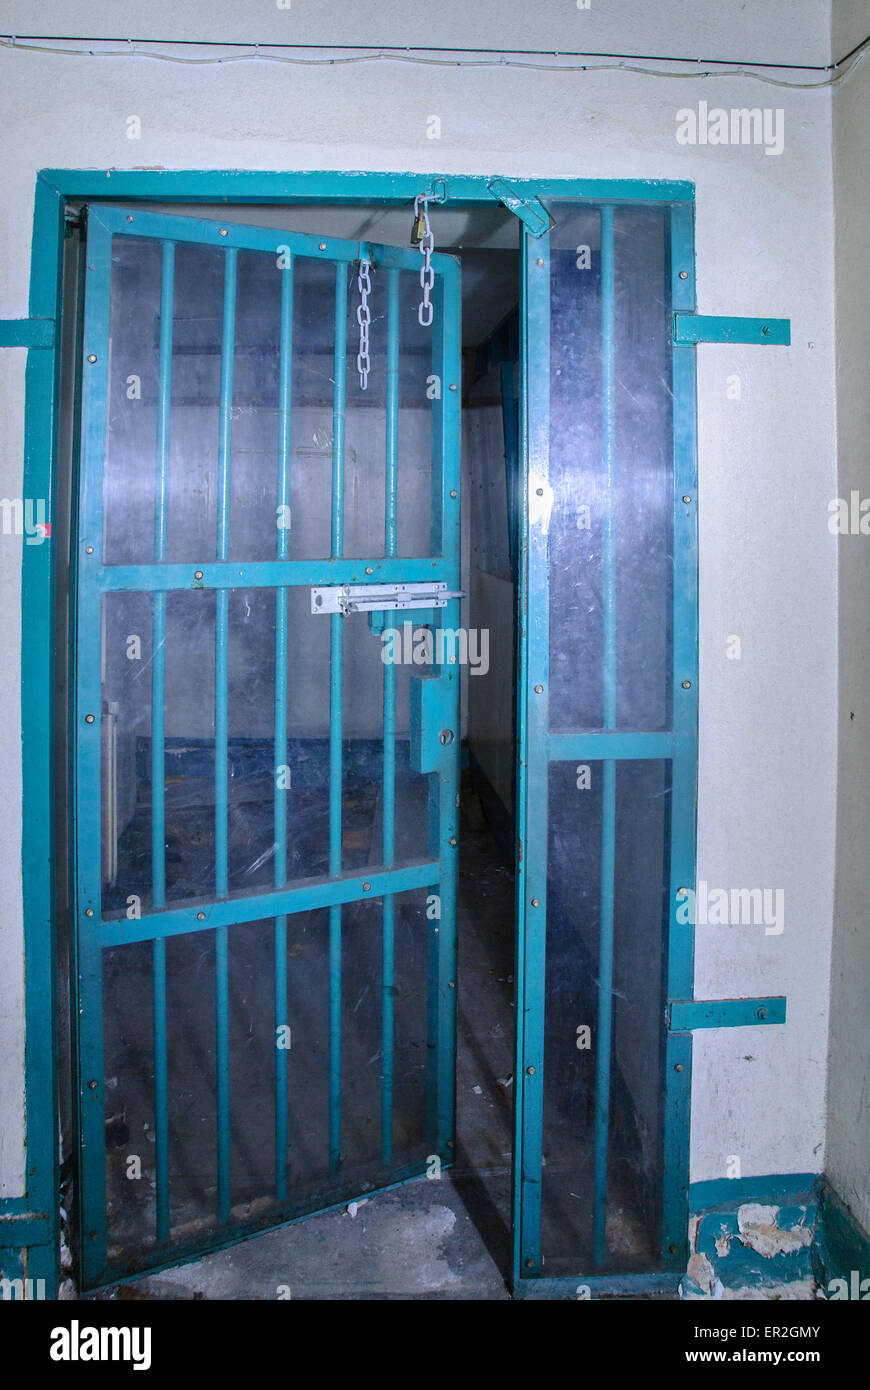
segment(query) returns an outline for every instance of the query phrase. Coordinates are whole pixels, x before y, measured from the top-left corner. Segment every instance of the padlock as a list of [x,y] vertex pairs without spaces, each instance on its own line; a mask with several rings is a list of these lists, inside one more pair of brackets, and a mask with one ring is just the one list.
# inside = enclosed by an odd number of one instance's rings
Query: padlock
[[412,229],[410,241],[411,245],[418,246],[422,241],[425,235],[425,221],[422,206],[416,213]]

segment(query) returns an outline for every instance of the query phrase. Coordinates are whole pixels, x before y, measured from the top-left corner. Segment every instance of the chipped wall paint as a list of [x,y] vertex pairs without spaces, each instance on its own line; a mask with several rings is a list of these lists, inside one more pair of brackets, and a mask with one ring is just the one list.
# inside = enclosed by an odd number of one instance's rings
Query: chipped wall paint
[[814,1296],[811,1248],[815,1236],[819,1209],[816,1202],[794,1206],[754,1203],[738,1204],[732,1211],[715,1211],[692,1217],[690,1224],[690,1255],[686,1275],[680,1284],[680,1297],[690,1299],[761,1298],[779,1296],[802,1298]]
[[682,1299],[791,1299],[825,1298],[833,1300],[870,1301],[870,1240],[826,1178],[808,1184],[806,1174],[786,1179],[775,1176],[718,1183],[695,1183],[691,1190],[693,1214],[690,1220],[689,1242],[690,1258],[678,1291]]

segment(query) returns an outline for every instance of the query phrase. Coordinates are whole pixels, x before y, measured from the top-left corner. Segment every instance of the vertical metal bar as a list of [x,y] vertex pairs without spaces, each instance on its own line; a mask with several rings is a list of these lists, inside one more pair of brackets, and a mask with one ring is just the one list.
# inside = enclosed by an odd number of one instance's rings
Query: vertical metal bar
[[603,761],[603,796],[601,862],[598,1008],[594,1137],[595,1186],[594,1191],[594,1262],[599,1264],[605,1256],[606,1233],[610,1090],[610,1070],[612,1047],[612,1007],[613,993],[615,836],[616,766],[612,758]]
[[[446,473],[450,465],[445,434],[445,401],[448,366],[445,351],[446,338],[444,316],[451,311],[452,299],[440,276],[436,274],[434,318],[430,331],[432,345],[429,371],[441,382],[441,389],[434,397],[431,418],[430,467],[430,552],[433,557],[443,556],[445,544],[449,543],[450,528],[445,516]],[[426,1135],[429,1152],[442,1153],[442,1081],[441,1058],[443,1019],[443,941],[450,924],[444,918],[443,894],[439,883],[436,893],[440,915],[430,919],[427,955],[427,1026]],[[440,860],[442,855],[441,798],[442,790],[440,776],[432,774],[428,777],[427,800],[429,853]]]
[[[287,799],[290,788],[285,770],[287,766],[287,613],[288,589],[280,585],[275,591],[275,604],[274,830],[275,850],[274,882],[277,889],[287,884]],[[278,559],[287,559],[289,551],[289,528],[282,524],[289,506],[290,430],[292,374],[293,262],[291,255],[281,272],[281,298],[278,441],[279,467],[277,494],[279,522],[276,547]],[[286,1047],[277,1045],[277,1030],[289,1025],[287,1010],[287,915],[283,914],[275,918],[274,945],[274,992],[276,1039],[275,1056],[275,1160],[277,1201],[284,1202],[287,1194],[288,1059]]]
[[616,676],[615,572],[614,517],[615,411],[615,315],[614,256],[614,210],[611,205],[601,208],[601,318],[602,394],[603,531],[602,546],[603,672],[603,727],[609,731],[616,727]]
[[[605,1256],[606,1235],[613,983],[616,771],[613,759],[603,760],[603,784],[597,1034],[594,1145],[594,1227],[593,1258],[597,1265]],[[603,727],[610,731],[616,726],[616,657],[614,516],[615,506],[615,374],[614,207],[605,205],[601,210],[601,302],[603,522],[602,550],[603,668]]]
[[525,1020],[527,937],[525,904],[528,898],[526,882],[526,854],[520,852],[519,846],[526,847],[528,772],[528,629],[527,622],[529,509],[527,485],[528,467],[528,367],[530,294],[528,281],[527,238],[524,234],[519,291],[518,424],[517,440],[519,487],[518,496],[515,646],[516,714],[514,789],[515,801],[515,925],[514,958],[515,1091],[511,1197],[511,1288],[516,1289],[522,1276],[524,1228],[524,1175],[526,1159],[525,1126],[525,1090],[522,1080],[525,1063]]
[[[235,317],[237,278],[237,251],[230,247],[225,253],[224,299],[223,306],[217,494],[217,561],[226,561],[229,557],[229,526],[232,410],[234,365]],[[227,686],[228,589],[217,590],[215,698],[215,778],[216,800],[215,831],[215,867],[216,895],[223,898],[228,892],[227,844],[228,749]]]
[[[329,908],[329,1169],[331,1177],[336,1175],[340,1164],[341,1136],[341,995],[342,911],[340,905]],[[342,615],[333,613],[330,618],[330,709],[329,770],[330,787],[329,808],[329,863],[331,876],[339,875],[341,868],[342,799]]]
[[[674,754],[671,764],[670,852],[666,974],[666,999],[692,998],[694,929],[685,912],[685,895],[680,890],[695,887],[698,726],[698,599],[696,395],[696,358],[694,346],[674,346],[672,350],[673,431],[673,663],[671,685]],[[661,1253],[664,1263],[684,1268],[687,1252],[692,1035],[664,1035],[664,1068]],[[692,312],[695,307],[694,230],[692,205],[674,205],[670,213],[671,309]]]
[[395,955],[394,940],[394,897],[386,894],[382,902],[382,1076],[381,1103],[381,1155],[383,1164],[388,1165],[392,1160],[393,1112]]
[[397,555],[397,484],[399,403],[399,269],[392,268],[387,271],[387,292],[386,434],[385,487],[385,556]]
[[[107,1242],[105,1109],[102,953],[93,931],[93,916],[100,914],[102,881],[101,826],[101,742],[102,596],[94,569],[102,560],[103,516],[103,477],[106,455],[112,235],[96,217],[88,227],[82,398],[81,471],[78,522],[77,573],[75,735],[75,835],[78,991],[78,1109],[80,1129],[82,1263],[84,1280],[92,1286],[105,1269]],[[41,351],[28,353],[28,379],[49,359]],[[25,553],[42,554],[47,546],[24,547]],[[55,1116],[44,1114],[45,1125],[52,1127]],[[47,921],[40,920],[40,928],[48,934]],[[87,714],[94,715],[94,723],[86,723]],[[54,1211],[54,1194],[47,1207]],[[33,1042],[28,1030],[27,1049]]]
[[[216,596],[215,675],[215,889],[218,899],[228,894],[228,620],[229,590],[219,589]],[[217,504],[217,559],[224,562],[229,558],[229,523],[232,413],[237,275],[237,253],[234,247],[225,252],[224,294],[222,331]],[[230,1124],[229,1101],[228,964],[228,938],[226,925],[216,927],[216,1077],[218,1148],[218,1214],[221,1221],[228,1221],[230,1212]]]
[[168,1113],[168,1062],[166,1009],[166,938],[155,938],[153,945],[153,1017],[155,1085],[154,1094],[156,1157],[156,1213],[157,1239],[160,1244],[169,1239],[169,1146]]
[[[399,270],[390,268],[388,275],[386,395],[385,526],[385,555],[391,557],[397,555],[397,492],[399,397]],[[388,893],[382,900],[382,1048],[381,1137],[382,1162],[386,1165],[392,1161],[394,1046],[394,964],[395,952],[394,929],[394,897]],[[396,673],[394,663],[383,663],[383,865],[392,868],[395,850],[396,692]]]
[[548,541],[551,491],[549,481],[550,350],[550,239],[535,240],[527,232],[523,238],[521,385],[521,433],[523,539],[518,580],[518,641],[517,836],[516,880],[517,910],[517,1044],[516,1155],[514,1163],[514,1278],[541,1273],[541,1214],[543,1171],[543,1129],[549,771],[547,749],[549,722],[549,574]]
[[157,434],[156,450],[158,475],[156,485],[154,527],[154,557],[156,562],[163,562],[166,554],[169,448],[170,432],[175,264],[175,243],[166,240],[162,247],[162,265],[159,355]]
[[[335,296],[332,491],[332,554],[337,558],[343,554],[343,482],[346,390],[347,314],[347,267],[341,262],[336,267]],[[342,847],[342,736],[343,730],[342,685],[343,675],[342,614],[330,616],[330,723],[329,746],[329,873],[334,876],[341,873]],[[332,1177],[339,1171],[341,1153],[341,1006],[342,908],[336,906],[329,909],[329,1170]]]
[[218,926],[216,930],[216,1036],[218,1159],[218,1215],[222,1222],[228,1221],[230,1212],[230,1193],[229,1066],[228,1011],[228,938],[226,926]]
[[517,569],[518,462],[518,416],[515,383],[515,366],[512,360],[501,363],[499,367],[505,461],[505,479],[507,498],[507,507],[509,554],[512,573]]
[[[46,1298],[57,1298],[60,1242],[58,1204],[49,1198],[59,1190],[57,1123],[60,1118],[56,1092],[57,1058],[55,1049],[44,1050],[44,1038],[57,1038],[54,969],[57,919],[51,907],[42,922],[37,941],[31,938],[32,904],[29,889],[34,852],[40,849],[40,831],[34,836],[24,835],[22,845],[22,876],[25,942],[26,1012],[25,1018],[26,1118],[29,1157],[26,1190],[36,1209],[49,1212],[49,1245],[28,1250],[27,1273],[46,1280]],[[27,354],[26,385],[24,496],[47,496],[49,516],[55,516],[56,470],[52,469],[53,485],[34,486],[43,468],[53,462],[51,442],[57,396],[56,364],[49,350]],[[87,262],[86,237],[80,233],[76,250],[75,297],[67,309],[75,315],[71,452],[72,480],[79,478],[82,453],[82,411],[84,315]],[[37,671],[29,670],[28,656],[22,654],[22,748],[37,745],[36,762],[51,756],[49,731],[41,738],[42,696],[39,687],[39,664],[44,657],[39,640],[28,645]],[[26,545],[22,559],[22,608],[35,632],[42,632],[47,654],[54,651],[59,630],[53,601],[42,618],[39,585],[33,590]],[[68,675],[65,711],[72,752],[74,748],[77,641],[77,608],[73,591],[66,599],[67,628],[65,652],[57,652]],[[68,757],[64,785],[70,811],[64,818],[68,905],[75,912],[76,758]],[[78,929],[72,931],[65,997],[69,1005],[71,1056],[76,1077],[79,1053],[80,987]],[[48,423],[47,450],[43,456],[36,420],[41,386],[30,369],[32,359],[44,359],[50,383],[43,410]],[[44,223],[43,198],[37,182],[32,274],[36,276],[39,259],[52,246]],[[36,826],[29,787],[33,751],[24,753],[22,768],[22,825]],[[71,1136],[80,1133],[79,1087],[73,1084],[71,1098]],[[37,898],[44,892],[53,908],[56,902],[54,875],[48,874],[36,890]],[[46,653],[45,674],[49,692],[54,686],[53,663]],[[70,578],[76,573],[75,536],[70,534]],[[54,778],[49,774],[40,785],[48,798]],[[53,257],[58,276],[62,266],[62,255]],[[49,859],[57,842],[52,836],[45,862]],[[79,1168],[79,1194],[84,1184],[84,1170]],[[75,509],[75,484],[71,484],[71,503]],[[59,299],[54,321],[62,320]],[[58,225],[56,196],[53,221]],[[48,1005],[47,1027],[42,1009]]]
[[[165,680],[166,594],[160,591],[153,596],[151,795],[152,805],[152,906],[155,911],[165,906]],[[161,293],[157,426],[157,476],[154,527],[154,559],[158,564],[166,559],[169,448],[171,417],[171,391],[174,297],[175,244],[163,242]],[[153,944],[153,1025],[154,1037],[157,1240],[163,1242],[169,1239],[169,1157],[166,990],[166,939],[158,938]]]
[[339,559],[343,553],[344,461],[346,412],[347,305],[348,301],[347,267],[340,261],[336,267],[335,294],[335,315],[333,429],[332,472],[332,515],[331,540],[332,556]]
[[[165,679],[166,593],[159,592],[154,595],[152,659],[152,747],[151,751],[152,817],[152,901],[155,909],[165,906],[165,732],[164,709]],[[163,251],[157,433],[157,462],[158,470],[155,518],[154,558],[158,563],[166,559],[166,512],[172,355],[172,326],[174,283],[174,243],[165,243]]]
[[[435,1151],[447,1162],[455,1158],[456,912],[458,861],[458,796],[460,740],[457,736],[439,761],[438,774],[430,778],[430,827],[437,822],[436,846],[440,863],[438,891],[441,915],[433,931],[436,944],[431,952],[436,964],[434,1038]],[[461,304],[459,264],[453,257],[440,257],[436,275],[433,344],[434,368],[442,383],[441,402],[433,421],[433,555],[441,554],[448,588],[460,588],[460,452]],[[455,664],[440,667],[445,723],[459,732],[459,677]],[[456,629],[461,621],[460,600],[453,600],[441,612],[441,625]]]

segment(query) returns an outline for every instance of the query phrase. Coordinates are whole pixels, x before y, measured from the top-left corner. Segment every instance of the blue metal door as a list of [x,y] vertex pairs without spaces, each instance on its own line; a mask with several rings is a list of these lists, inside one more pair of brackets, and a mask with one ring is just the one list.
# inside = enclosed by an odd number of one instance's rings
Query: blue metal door
[[547,236],[525,235],[522,392],[525,481],[521,560],[518,787],[517,1093],[514,1183],[514,1285],[545,1279],[597,1281],[685,1267],[686,1251],[691,1035],[668,1031],[668,1000],[692,997],[692,929],[679,909],[686,887],[694,884],[697,647],[696,514],[693,359],[672,341],[672,313],[694,305],[691,207],[635,204],[626,199],[617,203],[565,202],[548,205],[554,224]]
[[[420,256],[414,251],[94,205],[88,215],[80,474],[76,545],[75,807],[77,1046],[83,1284],[166,1264],[421,1173],[453,1157],[455,903],[460,685],[456,666],[396,662],[396,633],[459,626],[459,572],[459,265],[453,257],[434,256],[433,323],[418,315]],[[359,360],[359,265],[371,263],[369,361]]]

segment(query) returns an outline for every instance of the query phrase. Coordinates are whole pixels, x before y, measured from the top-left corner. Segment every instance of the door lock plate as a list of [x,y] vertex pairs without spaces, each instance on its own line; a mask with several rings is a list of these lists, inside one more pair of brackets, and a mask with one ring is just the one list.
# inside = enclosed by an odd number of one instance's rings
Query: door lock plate
[[370,611],[445,608],[448,601],[465,596],[461,591],[449,591],[445,582],[422,581],[406,583],[311,587],[311,614],[325,614]]

